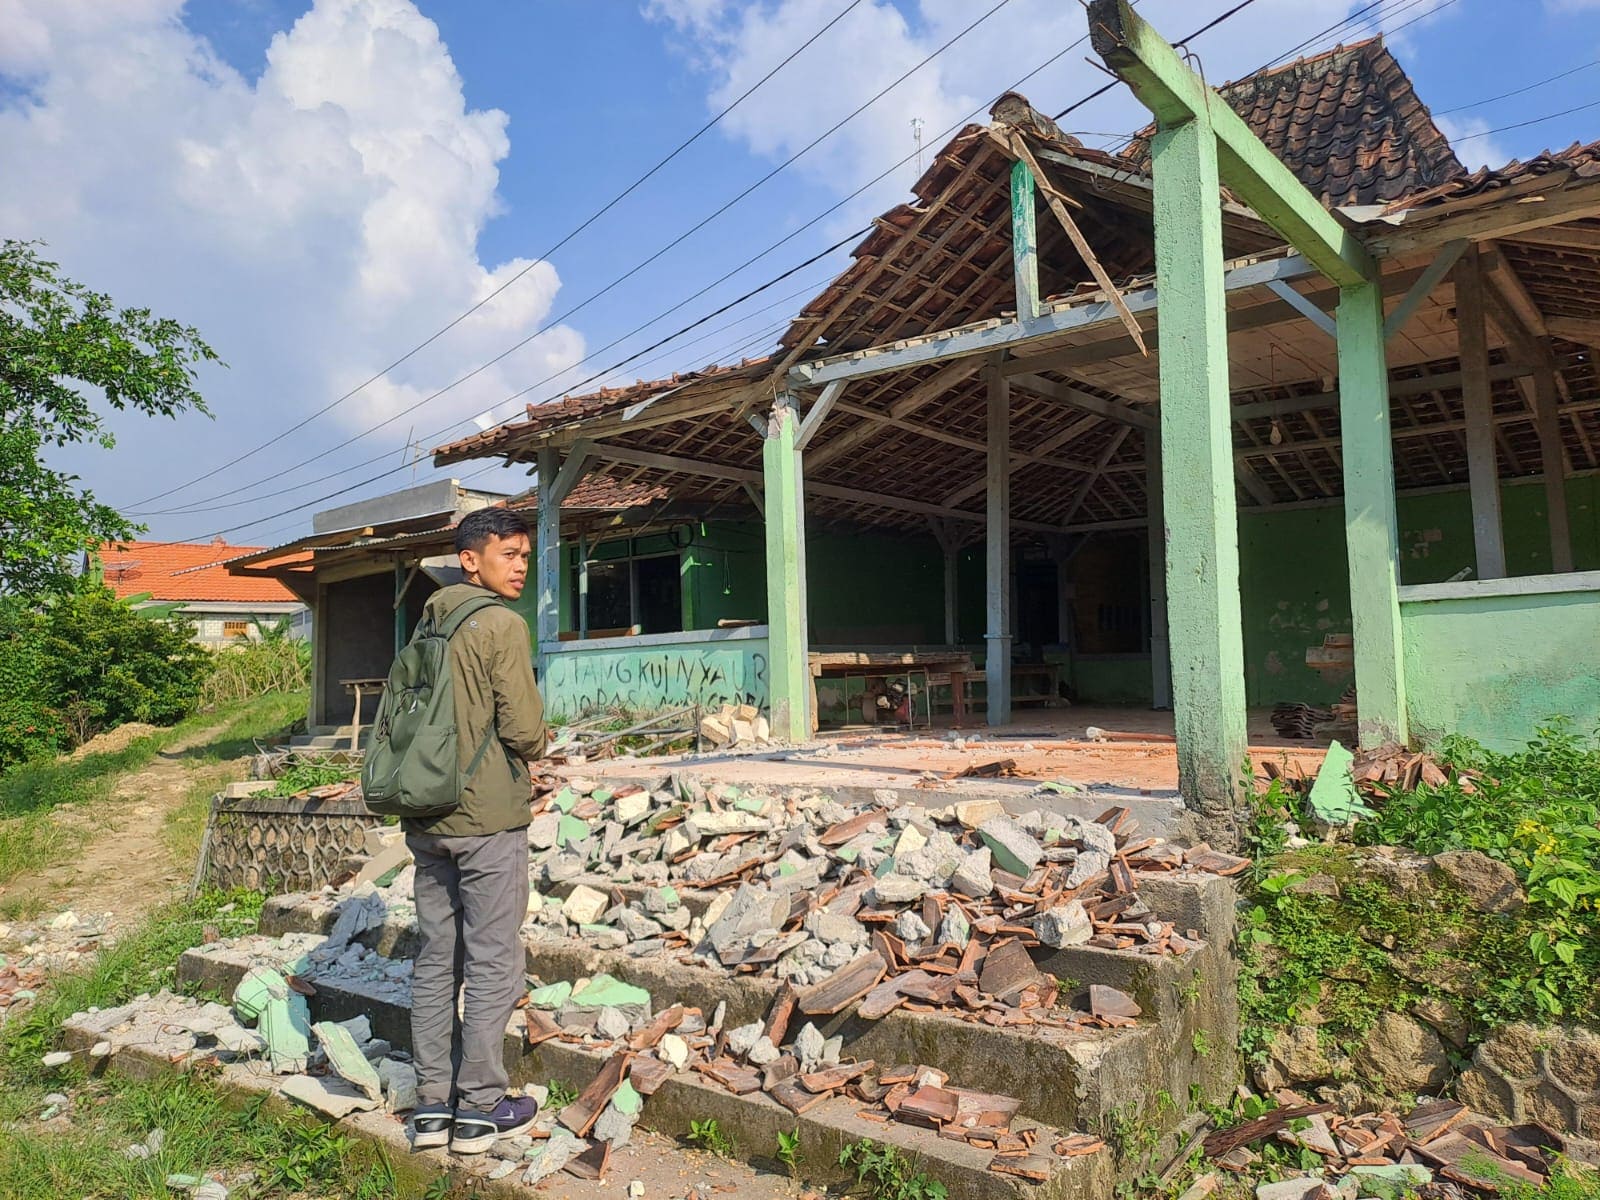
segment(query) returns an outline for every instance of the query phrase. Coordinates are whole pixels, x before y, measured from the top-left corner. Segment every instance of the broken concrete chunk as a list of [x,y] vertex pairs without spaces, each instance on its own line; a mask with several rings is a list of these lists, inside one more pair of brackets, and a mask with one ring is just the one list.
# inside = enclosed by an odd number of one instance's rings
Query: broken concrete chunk
[[616,797],[614,804],[615,819],[626,827],[632,827],[644,819],[650,813],[651,801],[649,792],[640,791]]
[[379,1107],[379,1102],[371,1098],[342,1078],[333,1075],[320,1077],[301,1074],[295,1074],[284,1080],[280,1086],[281,1093],[335,1119],[340,1119],[354,1112],[372,1110]]
[[969,855],[952,876],[951,885],[956,891],[968,897],[981,899],[991,894],[993,890],[991,871],[992,851],[986,846]]
[[530,846],[539,850],[547,850],[555,846],[562,817],[559,812],[547,811],[532,819],[528,827],[528,838]]
[[920,849],[927,844],[928,838],[916,825],[908,822],[904,826],[893,847],[893,852],[897,859],[902,858]]
[[725,965],[731,965],[745,954],[753,934],[778,929],[788,917],[790,902],[786,896],[774,897],[768,889],[747,883],[742,884],[719,918],[714,922],[707,921],[706,939]]
[[920,943],[931,935],[931,931],[916,911],[909,909],[900,913],[895,922],[895,934],[903,941],[909,943]]
[[1004,816],[990,818],[978,828],[979,835],[992,853],[994,864],[1004,871],[1025,878],[1039,861],[1043,853],[1038,841],[1015,821]]
[[312,1030],[327,1057],[332,1070],[372,1101],[380,1101],[383,1095],[381,1081],[376,1070],[361,1051],[350,1030],[345,1025],[332,1022],[320,1022],[312,1026]]
[[627,937],[635,941],[639,941],[661,936],[664,927],[631,907],[624,907],[617,912],[618,923]]
[[628,1019],[621,1011],[614,1007],[607,1006],[601,1009],[596,1020],[595,1031],[602,1037],[615,1041],[626,1037],[632,1028]]
[[562,910],[565,916],[575,924],[583,925],[595,923],[610,906],[610,898],[595,888],[580,884],[575,887],[563,903]]
[[732,811],[718,812],[697,812],[691,815],[685,823],[685,831],[690,838],[697,840],[734,834],[767,832],[773,827],[769,820],[736,809]]
[[585,1148],[585,1143],[574,1136],[564,1127],[556,1127],[546,1141],[535,1143],[531,1152],[533,1160],[522,1178],[526,1184],[536,1184],[560,1171]]
[[377,1066],[386,1111],[393,1113],[410,1111],[417,1106],[417,1074],[414,1065],[386,1057]]
[[1034,918],[1032,925],[1035,933],[1044,945],[1055,948],[1086,943],[1093,935],[1093,926],[1081,902],[1073,900],[1064,905],[1050,909]]
[[866,942],[868,937],[866,929],[852,917],[817,910],[807,915],[803,923],[803,928],[814,937],[827,944],[842,943],[854,946]]
[[689,1052],[687,1042],[681,1037],[671,1032],[663,1036],[657,1047],[659,1056],[676,1070],[682,1070],[686,1066]]
[[746,1056],[749,1063],[756,1067],[763,1067],[777,1060],[780,1056],[780,1051],[767,1036],[763,1035],[756,1039]]
[[625,983],[607,974],[600,974],[595,976],[586,984],[572,993],[570,1002],[576,1007],[586,1009],[616,1008],[625,1011],[642,1009],[647,1018],[651,1001],[650,993],[646,989]]
[[794,1042],[794,1051],[800,1065],[801,1074],[815,1071],[822,1063],[826,1040],[814,1024],[807,1022],[798,1033]]
[[679,894],[675,888],[668,886],[662,886],[649,889],[644,893],[643,902],[647,912],[656,916],[674,911],[680,907],[681,902]]
[[763,1022],[757,1021],[728,1031],[727,1046],[730,1053],[739,1057],[746,1056],[761,1036],[764,1027]]
[[531,990],[529,994],[529,1005],[535,1008],[551,1011],[557,1010],[567,1003],[572,994],[573,986],[571,982],[564,980]]
[[970,922],[961,908],[952,903],[948,907],[937,933],[937,941],[941,944],[952,944],[964,948],[969,940],[971,932]]
[[871,890],[877,902],[883,904],[895,904],[906,903],[920,898],[927,890],[927,884],[923,881],[908,875],[888,874],[876,880]]

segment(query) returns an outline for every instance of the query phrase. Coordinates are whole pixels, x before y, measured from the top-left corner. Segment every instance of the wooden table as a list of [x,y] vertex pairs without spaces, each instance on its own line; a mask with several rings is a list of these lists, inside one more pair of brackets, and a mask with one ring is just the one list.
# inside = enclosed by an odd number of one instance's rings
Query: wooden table
[[970,652],[961,647],[932,647],[903,650],[862,647],[813,650],[808,655],[812,685],[812,714],[815,728],[817,707],[816,680],[824,676],[862,674],[889,677],[911,671],[925,672],[931,687],[937,673],[939,683],[948,682],[952,690],[954,719],[959,723],[966,718],[965,691],[967,679],[974,669]]
[[[1053,706],[1059,698],[1058,689],[1060,666],[1052,663],[1018,663],[1011,666],[1013,686],[1012,705],[1041,704],[1047,707]],[[1018,694],[1016,686],[1017,679],[1039,678],[1045,682],[1045,691]]]
[[357,749],[362,725],[362,703],[364,690],[381,694],[387,682],[386,677],[372,678],[346,679],[339,681],[345,690],[354,694],[355,704],[349,748],[353,750]]

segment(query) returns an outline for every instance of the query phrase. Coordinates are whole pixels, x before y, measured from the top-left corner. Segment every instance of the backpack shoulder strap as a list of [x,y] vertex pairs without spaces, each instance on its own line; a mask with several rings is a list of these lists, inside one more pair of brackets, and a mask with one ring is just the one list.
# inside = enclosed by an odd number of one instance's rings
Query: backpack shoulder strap
[[435,635],[449,640],[470,617],[485,609],[503,603],[497,596],[478,596],[467,600],[451,612],[449,616],[435,627]]

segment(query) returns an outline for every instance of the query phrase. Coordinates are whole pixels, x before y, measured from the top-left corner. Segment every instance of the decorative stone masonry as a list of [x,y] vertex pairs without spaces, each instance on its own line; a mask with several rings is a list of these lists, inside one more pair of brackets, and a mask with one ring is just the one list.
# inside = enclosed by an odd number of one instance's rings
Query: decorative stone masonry
[[1600,1032],[1576,1026],[1541,1027],[1519,1022],[1496,1030],[1477,1049],[1471,1067],[1458,1078],[1457,1098],[1476,1110],[1509,1122],[1536,1120],[1569,1138],[1568,1152],[1591,1163],[1600,1163]]

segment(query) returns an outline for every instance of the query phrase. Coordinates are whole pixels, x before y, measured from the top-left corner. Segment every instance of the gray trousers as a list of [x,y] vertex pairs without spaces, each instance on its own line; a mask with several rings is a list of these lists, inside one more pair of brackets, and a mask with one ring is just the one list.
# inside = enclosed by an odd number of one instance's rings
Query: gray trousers
[[525,955],[519,931],[526,918],[529,901],[527,830],[523,827],[485,836],[446,836],[412,833],[405,838],[416,864],[414,891],[420,943],[415,959],[412,998],[412,1030],[419,1103],[489,1112],[504,1098],[510,1081],[504,1063],[503,1038],[514,1007],[525,991]]

